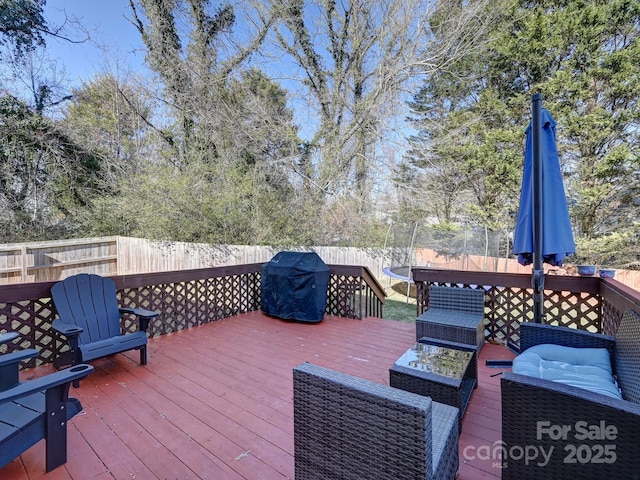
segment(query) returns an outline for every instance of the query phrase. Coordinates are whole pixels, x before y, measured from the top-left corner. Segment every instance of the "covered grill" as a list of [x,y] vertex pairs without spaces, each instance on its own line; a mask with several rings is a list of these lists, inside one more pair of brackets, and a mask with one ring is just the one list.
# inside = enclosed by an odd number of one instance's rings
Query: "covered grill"
[[283,319],[314,323],[320,322],[324,317],[329,279],[329,268],[315,252],[280,252],[267,263],[262,266],[261,277],[262,288],[261,295],[262,310],[265,314]]

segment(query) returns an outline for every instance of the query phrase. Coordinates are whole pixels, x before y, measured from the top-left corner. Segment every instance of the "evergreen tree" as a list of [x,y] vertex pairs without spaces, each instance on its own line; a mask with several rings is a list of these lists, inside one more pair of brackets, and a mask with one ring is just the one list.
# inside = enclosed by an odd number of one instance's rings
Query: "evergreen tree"
[[[449,179],[456,173],[465,179],[458,197],[474,199],[463,208],[480,218],[484,215],[488,223],[507,225],[517,202],[523,157],[524,130],[530,119],[530,95],[542,92],[545,106],[558,122],[558,144],[568,194],[570,198],[572,220],[580,241],[614,232],[623,233],[633,228],[640,208],[636,200],[639,186],[638,169],[640,73],[640,2],[636,0],[541,0],[536,1],[503,2],[505,17],[489,38],[488,48],[453,64],[450,75],[432,76],[416,96],[412,105],[420,134],[411,140],[414,146],[408,160],[419,167],[424,160],[415,152],[428,152],[431,161],[448,169]],[[630,258],[628,250],[617,261]]]

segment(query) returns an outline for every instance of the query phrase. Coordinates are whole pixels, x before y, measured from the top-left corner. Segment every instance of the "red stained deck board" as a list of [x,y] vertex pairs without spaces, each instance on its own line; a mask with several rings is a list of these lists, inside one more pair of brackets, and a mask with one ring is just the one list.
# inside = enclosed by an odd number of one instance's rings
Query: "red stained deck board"
[[491,344],[485,344],[480,355],[478,366],[479,386],[474,391],[468,408],[464,416],[459,444],[460,466],[458,480],[476,480],[495,479],[501,477],[500,462],[498,458],[493,458],[495,452],[493,448],[501,439],[501,413],[500,374],[507,369],[486,367],[486,360],[506,360],[514,358],[514,354],[505,347]]
[[[292,368],[305,360],[385,384],[389,382],[388,368],[415,340],[415,325],[374,318],[359,320],[328,316],[319,324],[307,324],[282,321],[254,312],[149,340],[149,365],[140,367],[136,351],[92,362],[96,371],[82,382],[80,389],[71,389],[71,395],[81,399],[86,411],[69,422],[69,462],[47,476],[44,472],[44,442],[39,443],[0,471],[1,480],[22,480],[42,478],[77,479],[132,479],[189,478],[266,480],[294,478],[293,439]],[[500,469],[492,459],[472,458],[479,447],[488,447],[500,438],[500,376],[492,376],[502,370],[484,366],[484,359],[513,358],[512,354],[502,346],[485,344],[479,360],[480,385],[474,392],[462,425],[459,480],[500,479]],[[24,377],[45,375],[53,368],[45,366],[24,372]]]
[[[290,434],[281,430],[275,425],[270,424],[260,417],[240,408],[223,395],[216,395],[207,390],[206,379],[201,378],[199,383],[191,383],[169,381],[165,382],[161,379],[150,379],[148,384],[157,390],[158,395],[142,398],[148,408],[153,410],[198,444],[213,446],[209,454],[229,461],[249,450],[245,446],[250,444],[256,436],[268,440],[258,445],[254,445],[250,459],[243,462],[234,462],[234,466],[244,471],[239,473],[246,475],[257,469],[265,471],[270,469],[286,451],[274,444],[279,442],[288,447]],[[234,391],[228,390],[229,396],[234,396]],[[167,370],[159,370],[161,376]],[[136,393],[133,384],[130,388]]]
[[[173,433],[164,420],[158,416],[155,421],[149,422],[143,412],[148,412],[148,408],[141,409],[137,398],[129,396],[128,403],[118,398],[118,389],[123,389],[115,381],[101,385],[97,385],[101,402],[90,402],[88,408],[94,409],[99,416],[108,421],[108,427],[137,459],[143,464],[150,473],[159,478],[164,475],[168,478],[189,478],[195,476],[193,471],[176,457],[169,447],[163,443],[163,435],[156,436],[152,435],[159,430],[167,435]],[[95,379],[86,379],[87,384]]]
[[[132,363],[124,366],[122,371],[108,373],[107,379],[111,378],[116,383],[121,386],[120,390],[113,393],[110,398],[134,411],[142,428],[148,429],[151,435],[167,448],[169,455],[179,458],[181,462],[203,475],[207,471],[225,478],[244,478],[236,474],[203,445],[213,439],[217,446],[217,452],[228,449],[227,445],[231,442],[228,437],[211,428],[203,421],[214,418],[209,410],[198,411],[200,418],[190,410],[189,395],[176,386],[176,381],[189,381],[182,375],[175,375],[167,381],[161,378],[166,372],[159,363],[155,371],[149,372]],[[132,397],[136,404],[131,404],[127,397]],[[192,474],[188,478],[201,476]]]
[[[80,398],[85,408],[85,413],[74,418],[69,424],[69,434],[79,435],[90,449],[84,451],[85,455],[76,461],[75,452],[69,452],[67,464],[61,467],[72,473],[77,471],[82,473],[72,478],[81,478],[87,463],[94,466],[88,471],[89,475],[98,476],[102,473],[98,465],[103,465],[104,471],[111,474],[113,478],[142,477],[152,478],[151,473],[107,424],[108,420],[92,409],[90,404],[80,395],[76,393],[75,396]],[[75,442],[69,441],[67,445],[72,446]],[[44,468],[43,463],[40,463],[40,469]],[[87,387],[82,385],[80,390]]]

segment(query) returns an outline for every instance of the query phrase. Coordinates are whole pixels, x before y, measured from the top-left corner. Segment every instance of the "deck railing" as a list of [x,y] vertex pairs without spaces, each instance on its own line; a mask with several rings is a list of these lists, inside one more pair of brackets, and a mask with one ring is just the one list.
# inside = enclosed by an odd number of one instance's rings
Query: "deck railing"
[[[488,341],[517,343],[519,339],[519,323],[526,321],[533,321],[533,290],[531,284],[531,275],[521,274],[477,272],[413,268],[413,279],[416,284],[417,298],[417,315],[421,314],[429,305],[429,285],[458,286],[485,290],[485,312],[487,321],[486,336]],[[603,279],[596,277],[545,275],[544,308],[546,315],[546,323],[571,327],[609,334],[615,334],[624,311],[630,308],[640,313],[640,293],[612,279]]]
[[[261,305],[261,263],[245,265],[110,277],[116,282],[120,305],[124,307],[139,307],[160,312],[159,317],[151,323],[148,331],[151,336],[161,335],[260,309]],[[0,286],[0,331],[16,331],[20,333],[20,348],[36,348],[41,353],[28,366],[52,361],[64,348],[65,343],[53,333],[50,325],[57,314],[50,295],[51,287],[57,282],[41,282]],[[353,318],[381,317],[385,297],[384,290],[366,267],[355,266],[329,265],[330,275],[326,310],[327,314]],[[125,315],[122,327],[133,332],[136,328],[136,322]],[[1,346],[0,353],[4,351],[9,346]]]
[[[159,319],[151,324],[149,335],[161,335],[260,309],[261,305],[261,263],[243,265],[113,277],[122,306],[141,307],[161,312]],[[428,307],[428,287],[433,284],[461,286],[485,290],[486,340],[498,342],[518,342],[519,322],[532,320],[533,293],[530,275],[415,268],[412,274],[417,287],[417,316]],[[640,293],[612,279],[547,275],[545,279],[545,302],[546,322],[614,335],[624,311],[629,308],[640,312]],[[49,293],[55,281],[0,286],[0,331],[18,331],[21,336],[20,348],[37,348],[41,353],[36,363],[51,361],[64,347],[64,342],[53,334],[50,323],[57,316]],[[385,296],[383,288],[367,268],[359,266],[330,265],[330,278],[326,309],[327,314],[353,318],[381,317]],[[124,326],[128,331],[137,328],[132,318],[124,318]]]

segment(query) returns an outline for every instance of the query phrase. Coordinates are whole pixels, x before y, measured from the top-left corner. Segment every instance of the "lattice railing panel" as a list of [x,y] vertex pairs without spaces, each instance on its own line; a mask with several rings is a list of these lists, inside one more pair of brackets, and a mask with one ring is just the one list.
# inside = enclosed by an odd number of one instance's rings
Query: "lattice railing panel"
[[[507,287],[486,285],[482,286],[473,283],[455,282],[417,282],[418,316],[428,308],[429,297],[428,292],[429,285],[440,285],[480,289],[485,290],[485,318],[486,326],[485,331],[486,339],[491,342],[504,343],[508,342],[517,344],[519,340],[519,326],[521,322],[534,322],[533,303],[533,290],[529,288]],[[594,293],[544,290],[544,307],[546,323],[598,332],[604,331],[601,312],[602,305],[600,296]]]
[[[162,318],[156,319],[150,323],[148,330],[150,336],[176,331],[166,327],[172,323],[165,320],[173,318],[173,313],[171,308],[165,301],[166,284],[162,284],[156,285],[123,289],[118,292],[119,300],[119,304],[124,307],[135,308],[142,308],[153,311],[163,312]],[[123,331],[133,332],[138,330],[138,324],[137,319],[131,315],[123,315],[122,322]]]
[[[261,264],[116,277],[120,305],[130,307],[138,307],[160,312],[160,316],[150,324],[149,334],[155,336],[260,309],[261,303]],[[550,278],[546,281],[545,300],[547,322],[613,334],[625,309],[629,308],[640,311],[640,294],[615,282],[593,278]],[[486,336],[489,341],[504,342],[517,342],[520,322],[533,320],[533,303],[529,277],[519,274],[488,274],[483,272],[429,271],[423,281],[416,277],[418,314],[428,307],[428,284],[481,288],[485,290]],[[10,346],[0,346],[0,354],[14,348],[36,348],[42,351],[37,363],[51,361],[54,356],[65,349],[64,343],[52,335],[51,326],[55,313],[50,296],[51,282],[0,287],[0,331],[18,331],[22,336]],[[366,268],[354,266],[331,266],[326,313],[346,317],[363,318],[382,315],[384,291]],[[133,331],[138,328],[135,319],[127,317],[123,319],[124,330]]]
[[533,315],[529,313],[530,308],[527,303],[528,299],[527,290],[519,288],[511,288],[491,287],[485,297],[485,313],[487,321],[486,336],[489,341],[501,343],[512,342],[517,341],[519,322],[532,320]]
[[[172,282],[161,281],[155,284],[132,287],[118,288],[118,302],[121,307],[143,308],[159,312],[159,316],[151,321],[148,331],[150,337],[168,333],[258,309],[260,305],[261,274],[255,267],[240,266],[235,269],[243,273],[188,279]],[[25,365],[32,366],[49,361],[68,350],[64,341],[52,332],[51,323],[57,317],[50,295],[51,282],[44,284],[31,284],[32,293],[26,287],[25,296],[39,297],[34,300],[22,300],[0,303],[0,331],[17,331],[20,335],[19,340],[0,347],[0,354],[16,349],[35,348],[40,351],[40,356]],[[123,315],[121,323],[123,331],[132,332],[138,330],[138,321],[133,315]],[[170,279],[172,272],[159,276],[164,279]],[[177,272],[176,276],[185,276],[189,273]],[[206,272],[217,273],[212,268]]]
[[329,282],[327,306],[325,312],[330,315],[335,315],[350,318],[354,318],[359,319],[363,318],[364,312],[363,304],[362,279],[351,275],[331,275]]
[[51,329],[51,323],[54,317],[54,311],[50,297],[42,299],[0,304],[0,318],[5,320],[2,324],[2,330],[19,332],[20,336],[9,346],[4,346],[5,350],[36,348],[40,353],[39,359],[30,359],[22,364],[23,367],[31,367],[46,361],[52,361],[57,351],[63,344],[56,345],[56,340]]
[[577,328],[593,332],[601,332],[602,328],[601,313],[600,315],[601,306],[600,297],[594,294],[590,294],[569,292],[545,291],[544,302],[546,319],[546,323],[562,326]]

